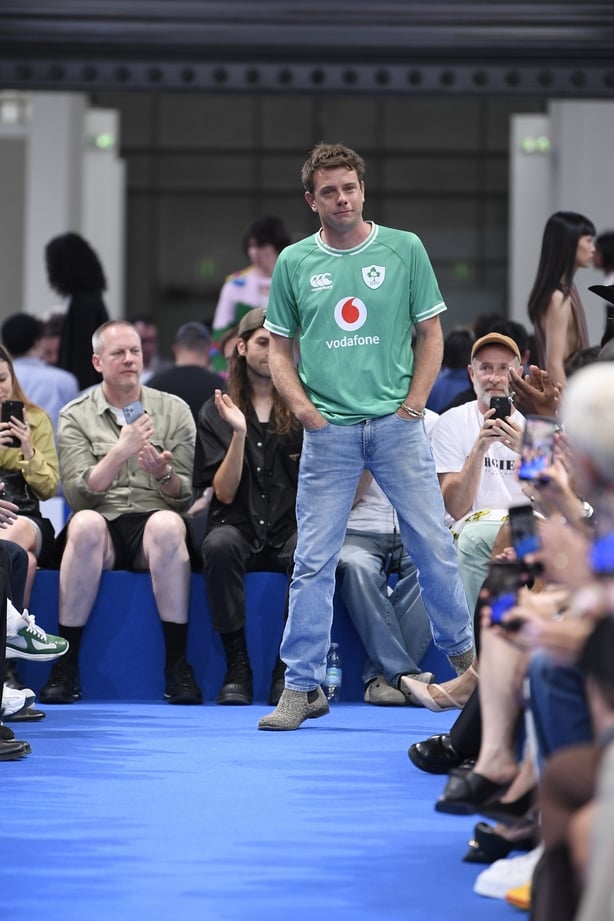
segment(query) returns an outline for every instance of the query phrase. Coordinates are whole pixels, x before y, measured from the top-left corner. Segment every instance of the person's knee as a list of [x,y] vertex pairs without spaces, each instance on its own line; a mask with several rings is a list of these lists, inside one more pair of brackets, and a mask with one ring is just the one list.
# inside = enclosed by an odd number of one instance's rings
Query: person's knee
[[203,561],[206,568],[213,565],[224,565],[225,562],[240,556],[240,548],[235,529],[228,527],[220,527],[212,530],[207,534],[204,540],[202,549]]
[[66,544],[66,550],[76,548],[80,556],[92,551],[102,549],[107,535],[107,529],[106,520],[97,512],[93,510],[83,510],[74,514],[69,523]]
[[182,518],[175,512],[168,510],[161,510],[150,516],[145,527],[143,542],[148,551],[162,550],[169,555],[183,550],[187,555],[186,536],[186,526]]

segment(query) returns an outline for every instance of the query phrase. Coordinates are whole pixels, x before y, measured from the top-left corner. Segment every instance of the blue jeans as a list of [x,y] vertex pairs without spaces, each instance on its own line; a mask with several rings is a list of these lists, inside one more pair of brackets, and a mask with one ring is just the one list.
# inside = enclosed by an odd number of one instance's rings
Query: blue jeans
[[576,668],[557,665],[544,653],[535,653],[531,659],[529,667],[530,690],[529,704],[535,727],[538,751],[538,760],[542,763],[555,751],[564,747],[593,740],[590,713],[585,694],[583,674]]
[[[399,675],[420,672],[419,663],[431,642],[430,622],[422,601],[416,566],[409,555],[404,551],[398,534],[347,530],[337,569],[337,577],[342,598],[356,630],[369,657],[363,672],[362,679],[365,685],[380,673],[395,687]],[[390,594],[388,590],[387,562],[391,558],[401,557],[398,564],[398,580]]]
[[281,647],[281,657],[287,666],[285,681],[287,688],[299,691],[313,690],[322,683],[325,673],[325,660],[330,641],[336,568],[353,500],[362,471],[369,469],[397,512],[402,541],[417,567],[423,602],[430,620],[435,643],[447,655],[461,654],[473,648],[472,620],[458,571],[453,538],[444,524],[444,506],[424,423],[403,420],[394,414],[347,426],[327,425],[315,431],[305,430],[301,457],[297,501],[298,540],[290,596],[289,614]]

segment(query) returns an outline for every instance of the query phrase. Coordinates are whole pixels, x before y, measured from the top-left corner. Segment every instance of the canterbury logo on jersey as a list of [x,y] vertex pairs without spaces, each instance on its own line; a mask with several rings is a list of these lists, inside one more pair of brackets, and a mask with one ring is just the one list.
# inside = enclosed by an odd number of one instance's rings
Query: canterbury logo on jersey
[[327,289],[331,288],[333,283],[331,278],[330,273],[323,273],[314,275],[310,279],[310,284],[311,288],[316,289]]

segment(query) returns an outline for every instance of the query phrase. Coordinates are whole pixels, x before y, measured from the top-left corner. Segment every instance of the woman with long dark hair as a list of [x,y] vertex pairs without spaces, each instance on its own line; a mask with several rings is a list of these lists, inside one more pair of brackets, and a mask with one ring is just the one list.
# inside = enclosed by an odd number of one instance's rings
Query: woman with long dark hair
[[566,380],[565,363],[574,354],[590,345],[584,311],[574,280],[577,269],[591,267],[595,250],[593,239],[596,232],[593,223],[587,218],[575,212],[559,211],[551,216],[545,226],[539,263],[535,280],[529,297],[528,312],[535,329],[538,364],[547,371],[554,383],[564,385]]
[[58,358],[58,365],[76,376],[82,390],[100,382],[100,376],[92,364],[92,334],[110,318],[103,298],[107,285],[104,270],[96,253],[86,240],[77,233],[69,232],[55,237],[46,244],[45,257],[49,285],[67,300],[67,309],[62,325]]
[[0,346],[0,402],[19,401],[23,406],[23,412],[0,422],[0,479],[4,497],[17,505],[19,510],[15,519],[0,530],[0,540],[12,540],[28,553],[28,572],[23,602],[27,607],[38,562],[47,566],[52,559],[55,534],[51,521],[41,515],[39,501],[50,498],[56,494],[59,483],[59,466],[52,423],[46,412],[26,397],[15,374],[12,360],[7,350]]

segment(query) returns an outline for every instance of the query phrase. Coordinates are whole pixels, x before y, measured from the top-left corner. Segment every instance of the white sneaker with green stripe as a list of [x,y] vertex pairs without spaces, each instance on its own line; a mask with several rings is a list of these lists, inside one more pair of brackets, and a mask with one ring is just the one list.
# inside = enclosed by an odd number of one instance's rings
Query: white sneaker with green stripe
[[49,635],[35,623],[35,617],[25,610],[21,616],[24,625],[13,635],[6,637],[6,658],[21,658],[44,662],[54,660],[65,654],[69,647],[68,641],[58,636]]

